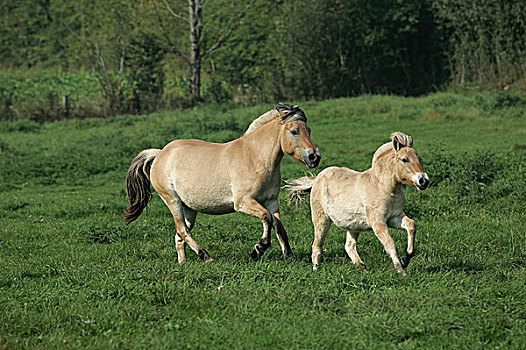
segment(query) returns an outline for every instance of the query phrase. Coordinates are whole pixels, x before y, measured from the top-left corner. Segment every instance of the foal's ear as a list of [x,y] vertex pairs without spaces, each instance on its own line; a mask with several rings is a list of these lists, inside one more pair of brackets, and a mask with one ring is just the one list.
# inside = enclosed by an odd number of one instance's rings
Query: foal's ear
[[398,136],[395,135],[392,140],[393,144],[393,148],[395,151],[396,152],[400,150],[400,149],[405,146],[401,143],[401,140],[399,140]]
[[400,132],[396,132],[391,134],[391,136],[393,144],[393,148],[396,152],[400,150],[401,148],[406,147],[412,147],[413,145],[413,141],[411,137],[407,135]]

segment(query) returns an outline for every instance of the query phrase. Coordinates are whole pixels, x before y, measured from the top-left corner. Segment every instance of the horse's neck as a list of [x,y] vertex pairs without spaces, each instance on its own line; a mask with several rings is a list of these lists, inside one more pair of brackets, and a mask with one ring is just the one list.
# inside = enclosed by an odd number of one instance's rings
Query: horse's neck
[[284,154],[281,149],[280,138],[281,125],[277,119],[276,120],[272,120],[260,126],[256,129],[243,137],[243,141],[245,144],[245,148],[251,152],[251,158],[257,160],[262,164],[263,164],[268,171],[272,171],[279,167]]
[[377,185],[381,191],[387,192],[391,194],[396,194],[402,191],[402,184],[398,180],[396,176],[394,167],[393,160],[390,154],[389,154],[377,159],[373,165],[369,170],[376,180]]

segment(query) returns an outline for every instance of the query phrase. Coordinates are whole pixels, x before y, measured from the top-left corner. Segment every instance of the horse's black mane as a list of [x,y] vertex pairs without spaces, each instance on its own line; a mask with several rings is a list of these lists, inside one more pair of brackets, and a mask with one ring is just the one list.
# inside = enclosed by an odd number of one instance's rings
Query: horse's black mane
[[297,120],[301,120],[307,123],[307,119],[305,114],[298,105],[294,106],[290,104],[286,104],[280,103],[276,105],[275,109],[281,112],[285,111],[289,112],[282,116],[283,121],[288,122],[288,121]]

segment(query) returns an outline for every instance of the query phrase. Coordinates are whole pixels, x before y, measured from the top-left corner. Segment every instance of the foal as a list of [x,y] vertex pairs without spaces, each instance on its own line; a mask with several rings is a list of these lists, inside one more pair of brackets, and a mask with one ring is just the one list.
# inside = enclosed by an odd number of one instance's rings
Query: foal
[[[311,191],[310,201],[312,218],[315,230],[315,235],[312,247],[312,261],[314,271],[319,264],[325,238],[332,220],[336,226],[347,230],[345,249],[354,264],[366,269],[365,265],[356,251],[357,240],[360,232],[372,229],[393,261],[395,269],[401,274],[405,274],[403,269],[408,266],[414,252],[413,247],[416,230],[415,222],[404,213],[405,197],[401,187],[404,183],[415,187],[419,190],[425,190],[430,182],[428,175],[422,169],[419,156],[412,146],[413,142],[412,138],[400,132],[393,132],[391,136],[392,141],[383,145],[375,152],[372,163],[372,167],[364,172],[357,172],[344,167],[330,167],[325,169],[316,177],[304,177],[294,180],[289,180],[287,187],[291,198],[299,198]],[[397,255],[395,244],[387,228],[404,228],[408,234],[408,242],[406,254],[400,261]]]

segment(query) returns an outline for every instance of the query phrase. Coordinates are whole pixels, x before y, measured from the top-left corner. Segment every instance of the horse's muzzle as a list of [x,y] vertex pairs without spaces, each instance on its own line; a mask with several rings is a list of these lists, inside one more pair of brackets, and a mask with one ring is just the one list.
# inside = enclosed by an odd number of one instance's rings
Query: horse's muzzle
[[429,186],[430,182],[430,180],[427,174],[425,173],[420,173],[416,175],[414,179],[415,186],[416,186],[418,190],[424,190]]
[[321,158],[321,153],[318,151],[314,149],[308,149],[303,152],[302,157],[304,162],[309,168],[313,168],[317,166],[320,162]]

